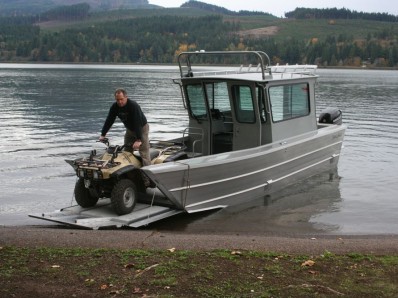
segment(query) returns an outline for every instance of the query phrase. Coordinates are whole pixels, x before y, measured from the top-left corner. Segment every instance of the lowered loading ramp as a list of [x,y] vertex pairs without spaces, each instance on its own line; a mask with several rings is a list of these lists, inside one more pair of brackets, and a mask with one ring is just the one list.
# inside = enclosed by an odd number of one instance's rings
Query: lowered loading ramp
[[109,199],[102,199],[95,207],[89,208],[83,208],[77,205],[64,208],[54,212],[39,214],[33,214],[28,216],[35,218],[76,227],[90,229],[130,227],[137,228],[168,217],[181,213],[186,211],[162,206],[154,205],[143,203],[137,203],[133,211],[128,214],[119,216],[114,212]]

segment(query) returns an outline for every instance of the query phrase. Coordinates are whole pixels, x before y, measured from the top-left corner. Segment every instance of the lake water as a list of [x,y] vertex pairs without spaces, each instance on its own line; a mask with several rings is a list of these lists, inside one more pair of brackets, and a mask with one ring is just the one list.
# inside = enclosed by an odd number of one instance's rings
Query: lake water
[[[96,141],[110,105],[113,101],[113,90],[118,87],[126,88],[132,98],[139,102],[147,116],[151,128],[150,137],[154,139],[166,139],[179,136],[187,123],[187,116],[181,102],[178,85],[173,84],[171,78],[179,76],[177,68],[168,66],[24,65],[16,64],[0,64],[0,188],[0,225],[41,225],[47,222],[27,217],[29,214],[53,211],[73,204],[73,192],[75,177],[72,168],[63,161],[87,154],[93,148],[102,148]],[[151,228],[203,233],[270,233],[274,232],[297,233],[357,234],[397,234],[398,227],[398,71],[370,70],[320,70],[317,91],[318,103],[317,112],[328,106],[338,106],[343,112],[343,120],[348,127],[337,172],[333,179],[327,175],[316,176],[269,197],[259,198],[240,206],[232,206],[217,212],[181,216],[154,224]],[[124,127],[118,121],[108,135],[114,143],[122,143]]]

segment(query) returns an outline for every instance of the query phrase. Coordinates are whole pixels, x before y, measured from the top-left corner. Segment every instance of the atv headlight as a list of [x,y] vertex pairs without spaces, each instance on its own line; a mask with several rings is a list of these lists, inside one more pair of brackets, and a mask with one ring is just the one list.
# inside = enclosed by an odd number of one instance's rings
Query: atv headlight
[[79,177],[84,178],[85,174],[85,173],[83,169],[79,169],[77,174],[78,174]]
[[94,171],[93,174],[93,178],[99,180],[97,179],[102,179],[102,172],[100,171]]
[[84,183],[85,187],[88,189],[90,187],[91,183],[91,181],[86,179],[85,178]]

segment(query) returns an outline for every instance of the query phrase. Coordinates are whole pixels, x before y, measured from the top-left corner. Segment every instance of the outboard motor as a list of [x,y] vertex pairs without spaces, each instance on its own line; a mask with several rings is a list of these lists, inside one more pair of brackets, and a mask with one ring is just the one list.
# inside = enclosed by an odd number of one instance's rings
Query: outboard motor
[[342,123],[342,111],[337,108],[331,107],[327,107],[320,114],[318,122],[321,123],[332,124],[341,125]]

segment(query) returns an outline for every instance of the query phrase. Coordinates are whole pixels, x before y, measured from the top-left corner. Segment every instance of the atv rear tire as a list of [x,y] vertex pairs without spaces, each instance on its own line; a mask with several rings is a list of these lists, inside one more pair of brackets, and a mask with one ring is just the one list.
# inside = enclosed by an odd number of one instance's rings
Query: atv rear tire
[[112,191],[111,196],[111,200],[113,207],[115,211],[118,215],[122,215],[130,213],[134,209],[137,199],[137,188],[134,182],[128,179],[123,179],[116,183]]
[[84,180],[83,178],[79,178],[75,185],[74,193],[75,195],[75,199],[78,204],[79,205],[84,208],[92,207],[95,206],[98,201],[99,197],[92,196],[90,190],[85,187]]

